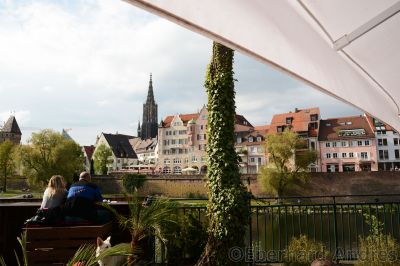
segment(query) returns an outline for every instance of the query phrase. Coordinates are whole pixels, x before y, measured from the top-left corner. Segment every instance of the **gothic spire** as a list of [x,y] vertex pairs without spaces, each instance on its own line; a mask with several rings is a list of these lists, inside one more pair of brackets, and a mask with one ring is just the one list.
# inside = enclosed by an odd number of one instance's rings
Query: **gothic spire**
[[148,91],[147,100],[146,102],[155,102],[154,97],[153,89],[152,78],[152,73],[150,73],[149,87]]

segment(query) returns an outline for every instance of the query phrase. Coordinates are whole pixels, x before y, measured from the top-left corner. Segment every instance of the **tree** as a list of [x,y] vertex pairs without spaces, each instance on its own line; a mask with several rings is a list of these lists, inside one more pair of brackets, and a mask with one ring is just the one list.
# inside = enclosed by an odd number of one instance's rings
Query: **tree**
[[205,85],[208,96],[208,144],[207,148],[208,158],[208,179],[209,199],[208,208],[209,226],[208,230],[209,234],[207,244],[197,265],[230,265],[235,264],[229,258],[229,252],[234,247],[244,247],[244,238],[246,230],[245,224],[249,217],[248,199],[249,195],[241,183],[239,169],[239,157],[234,149],[235,139],[234,133],[235,115],[235,97],[233,73],[233,50],[232,50],[214,41],[212,58],[207,70]]
[[3,178],[3,191],[6,192],[7,188],[7,178],[14,174],[15,166],[15,150],[14,145],[11,141],[7,140],[6,141],[0,144],[0,174]]
[[135,174],[130,173],[126,173],[121,177],[123,182],[123,185],[125,189],[128,193],[133,193],[137,191],[138,189],[142,188],[146,180],[146,175],[133,173]]
[[33,182],[45,184],[52,175],[58,174],[63,176],[67,181],[71,181],[74,174],[82,170],[83,166],[83,154],[79,145],[72,140],[64,138],[61,134],[49,129],[45,129],[37,133],[33,133],[28,145],[21,146],[19,154],[23,169],[24,174]]
[[296,182],[306,182],[308,175],[307,169],[309,164],[316,161],[317,157],[316,153],[307,149],[299,151],[298,148],[304,148],[304,144],[305,140],[301,138],[294,132],[285,130],[283,133],[279,134],[268,135],[264,146],[268,156],[268,164],[262,167],[259,176],[263,187],[265,191],[275,194],[279,197],[283,196],[288,189]]
[[96,149],[93,156],[94,160],[94,165],[95,173],[98,174],[102,175],[103,174],[107,174],[107,165],[112,162],[111,161],[109,157],[112,156],[112,152],[110,148],[104,144],[100,144]]

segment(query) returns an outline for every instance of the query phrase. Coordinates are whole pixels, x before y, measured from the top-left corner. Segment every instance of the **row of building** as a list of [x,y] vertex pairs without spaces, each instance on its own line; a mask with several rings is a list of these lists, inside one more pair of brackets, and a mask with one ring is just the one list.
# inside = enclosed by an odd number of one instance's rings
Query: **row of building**
[[[400,166],[400,136],[394,129],[366,114],[362,115],[327,119],[321,119],[319,108],[309,108],[281,114],[274,115],[269,125],[253,126],[244,116],[236,115],[235,133],[236,139],[236,150],[241,158],[241,173],[257,173],[260,167],[268,162],[264,146],[266,136],[270,134],[277,134],[287,129],[295,132],[306,141],[303,149],[314,150],[318,156],[317,161],[309,165],[309,171],[318,172],[376,171],[381,170],[398,170]],[[191,173],[207,173],[207,126],[208,112],[205,106],[199,112],[191,114],[179,114],[165,117],[158,125],[158,133],[156,137],[147,139],[121,134],[110,134],[102,133],[98,138],[95,146],[84,146],[85,155],[90,163],[91,156],[95,151],[95,147],[102,143],[110,147],[113,153],[113,163],[109,165],[109,171],[135,171],[170,174]]]

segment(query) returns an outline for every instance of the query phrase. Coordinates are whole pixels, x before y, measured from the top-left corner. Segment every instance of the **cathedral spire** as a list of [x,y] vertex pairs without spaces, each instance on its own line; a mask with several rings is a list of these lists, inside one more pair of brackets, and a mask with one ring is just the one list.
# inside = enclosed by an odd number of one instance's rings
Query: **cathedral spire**
[[158,107],[155,101],[154,96],[152,79],[152,75],[150,72],[150,78],[149,82],[148,93],[146,101],[143,105],[143,118],[140,130],[140,137],[143,139],[153,138],[157,136],[158,132],[158,121],[157,123],[158,117]]
[[153,89],[152,78],[152,73],[150,73],[149,87],[148,90],[147,101],[145,102],[155,102],[154,97]]

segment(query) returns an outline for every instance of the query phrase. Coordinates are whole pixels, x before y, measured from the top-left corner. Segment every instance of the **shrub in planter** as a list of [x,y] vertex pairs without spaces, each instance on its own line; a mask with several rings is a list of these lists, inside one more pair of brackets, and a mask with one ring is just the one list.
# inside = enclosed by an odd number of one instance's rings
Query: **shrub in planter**
[[301,235],[297,238],[292,238],[289,244],[285,250],[284,259],[286,265],[291,266],[309,266],[314,260],[323,258],[328,260],[330,257],[329,251],[325,248],[323,244],[309,239],[306,235]]
[[120,178],[122,178],[124,189],[125,187],[126,192],[131,193],[133,193],[142,187],[143,187],[144,184],[146,180],[146,175],[140,174],[125,174]]

